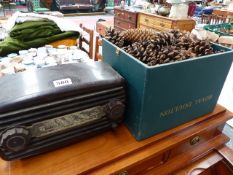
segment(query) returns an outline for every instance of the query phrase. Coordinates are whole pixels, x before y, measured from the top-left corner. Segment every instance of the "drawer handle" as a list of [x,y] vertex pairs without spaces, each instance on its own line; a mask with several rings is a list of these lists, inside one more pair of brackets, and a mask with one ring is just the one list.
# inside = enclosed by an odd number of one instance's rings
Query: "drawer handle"
[[118,174],[119,175],[128,175],[128,172],[126,171],[124,171]]
[[163,27],[166,25],[164,23],[160,23],[160,26]]
[[130,16],[128,16],[128,19],[131,20],[133,18]]
[[117,23],[118,24],[120,24],[119,20]]
[[196,168],[195,168],[189,171],[187,174],[188,175],[196,174],[195,171],[205,171],[206,169],[207,168],[198,167]]
[[198,136],[196,136],[190,140],[190,144],[193,145],[197,144],[200,140],[200,137]]
[[146,22],[149,22],[149,20],[147,19],[143,20]]

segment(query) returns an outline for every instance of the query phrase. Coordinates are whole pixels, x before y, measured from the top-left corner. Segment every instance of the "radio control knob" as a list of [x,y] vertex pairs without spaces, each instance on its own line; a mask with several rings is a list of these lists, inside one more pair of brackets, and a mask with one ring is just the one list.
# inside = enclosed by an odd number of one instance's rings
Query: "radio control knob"
[[29,142],[30,138],[30,134],[29,130],[26,129],[22,127],[19,127],[15,128],[9,129],[3,132],[1,136],[1,140],[0,142],[3,148],[7,150],[12,152],[16,152],[22,150],[26,148]]
[[113,100],[115,101],[110,101],[107,105],[106,110],[108,118],[110,118],[112,120],[116,121],[123,118],[124,112],[125,110],[125,106],[121,101],[117,100]]

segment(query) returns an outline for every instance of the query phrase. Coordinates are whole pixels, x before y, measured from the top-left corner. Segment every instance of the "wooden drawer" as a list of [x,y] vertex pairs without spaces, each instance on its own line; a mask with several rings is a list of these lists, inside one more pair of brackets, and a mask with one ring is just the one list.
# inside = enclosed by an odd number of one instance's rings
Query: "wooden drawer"
[[142,162],[138,162],[137,164],[133,164],[135,165],[128,168],[129,169],[125,169],[121,171],[120,171],[113,175],[124,175],[125,172],[125,174],[134,175],[143,175],[144,173],[145,172],[162,165],[164,162],[164,160],[166,156],[166,154],[161,154],[149,159]]
[[[174,173],[174,175],[219,175],[232,175],[233,173],[233,166],[232,162],[227,158],[231,157],[232,158],[233,157],[233,153],[232,149],[227,147],[228,146],[224,146],[220,148],[219,148],[201,159],[196,161],[188,166]],[[224,151],[223,153],[222,155],[222,151]]]
[[126,12],[124,15],[124,20],[134,23],[136,25],[137,18],[137,14],[136,13]]
[[138,24],[138,28],[145,29],[151,29],[151,27],[141,24]]
[[174,175],[187,175],[187,171],[188,173],[188,175],[232,175],[233,173],[233,169],[232,165],[229,166],[225,160],[219,155],[216,153],[212,153],[207,156],[208,157],[202,158],[202,159],[183,169],[175,173]]
[[182,30],[191,31],[195,26],[195,21],[191,19],[185,20],[176,20],[165,17],[157,16],[159,15],[154,15],[143,13],[139,13],[138,16],[138,28],[140,28],[144,26],[146,26],[150,28],[152,28],[159,31],[166,31],[170,29],[178,29]]
[[125,20],[123,21],[128,21],[132,23],[135,23],[136,25],[137,19],[137,12],[133,12],[125,10],[117,9],[118,8],[114,9],[114,17],[118,19]]
[[179,155],[188,151],[189,150],[194,149],[192,148],[197,147],[203,143],[204,143],[211,139],[215,137],[219,134],[220,131],[217,129],[222,127],[220,126],[217,128],[211,128],[206,130],[205,132],[196,134],[189,138],[184,141],[183,143],[179,144],[179,146],[175,147],[172,149],[171,149],[168,157],[168,161]]
[[114,18],[114,27],[118,27],[122,29],[126,29],[124,30],[135,28],[135,24],[124,21]]
[[159,174],[166,175],[174,175],[176,171],[185,167],[186,167],[196,160],[197,160],[204,157],[209,153],[224,145],[225,143],[229,141],[229,138],[223,134],[220,134],[215,137],[197,146],[194,146],[192,149],[188,150],[184,150],[186,151],[178,155],[174,158],[166,162],[160,166],[149,170],[149,171],[143,173],[143,175],[155,175]]
[[142,24],[138,24],[138,28],[145,29],[153,29],[159,32],[165,31],[169,31],[171,29],[167,28],[163,28],[158,26],[153,26],[153,27]]
[[180,21],[176,22],[172,28],[177,29],[189,31],[193,31],[191,30],[194,29],[195,25],[195,21],[191,20],[189,21]]
[[152,27],[153,28],[171,28],[172,26],[172,21],[164,19],[158,18],[153,16],[149,16],[141,14],[140,13],[138,23],[148,26]]
[[114,10],[114,17],[120,19],[124,19],[125,17],[125,12],[121,10],[115,9]]
[[[155,155],[155,156],[150,158],[143,162],[140,162],[131,167],[127,169],[125,169],[115,175],[119,175],[121,173],[126,172],[131,175],[141,175],[151,171],[152,170],[161,167],[166,166],[167,162],[169,165],[169,161],[172,160],[176,159],[180,155],[185,154],[185,153],[194,149],[200,149],[197,147],[204,145],[212,139],[217,138],[217,136],[221,133],[218,129],[218,128],[222,128],[222,124],[216,128],[210,128],[206,130],[202,133],[198,133],[184,140],[183,142],[179,143],[171,149],[166,151],[159,155]],[[194,153],[193,156],[197,156]]]
[[137,12],[133,12],[122,9],[116,8],[114,10],[114,28],[118,29],[116,30],[122,30],[120,31],[134,28],[138,27],[137,26]]

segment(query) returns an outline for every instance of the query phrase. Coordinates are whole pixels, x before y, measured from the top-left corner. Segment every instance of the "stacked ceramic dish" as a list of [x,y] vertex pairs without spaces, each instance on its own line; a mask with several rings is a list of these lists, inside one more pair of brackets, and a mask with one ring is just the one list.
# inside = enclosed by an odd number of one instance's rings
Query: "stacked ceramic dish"
[[19,72],[21,72],[27,70],[40,68],[62,64],[85,62],[87,62],[92,61],[86,53],[81,50],[76,46],[72,46],[68,47],[64,45],[61,45],[56,48],[54,48],[50,45],[46,45],[46,46],[38,48],[32,48],[28,50],[22,50],[18,52],[20,53],[14,53],[7,55],[7,57],[0,58],[0,76],[2,76],[8,74],[13,74]]

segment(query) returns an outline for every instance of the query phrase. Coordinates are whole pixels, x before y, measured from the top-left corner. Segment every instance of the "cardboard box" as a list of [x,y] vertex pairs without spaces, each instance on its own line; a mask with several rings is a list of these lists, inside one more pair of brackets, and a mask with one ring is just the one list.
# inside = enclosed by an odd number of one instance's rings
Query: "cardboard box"
[[126,125],[137,140],[141,140],[191,120],[212,111],[216,105],[219,96],[233,59],[233,51],[224,47],[217,45],[213,45],[214,49],[224,49],[225,52],[186,60],[178,62],[169,63],[155,66],[148,66],[116,46],[105,39],[103,39],[103,60],[108,63],[126,79],[127,85],[127,99]]

